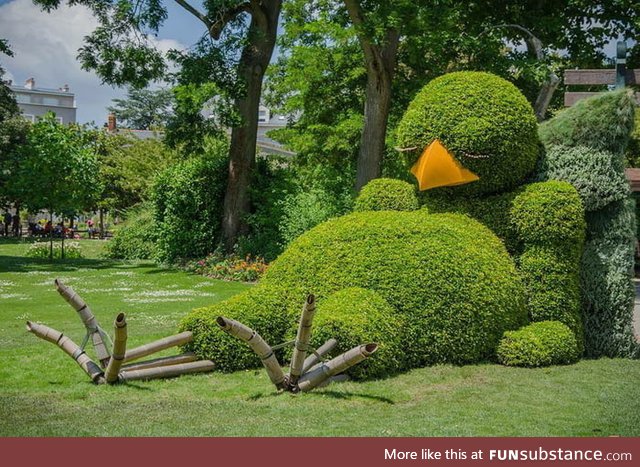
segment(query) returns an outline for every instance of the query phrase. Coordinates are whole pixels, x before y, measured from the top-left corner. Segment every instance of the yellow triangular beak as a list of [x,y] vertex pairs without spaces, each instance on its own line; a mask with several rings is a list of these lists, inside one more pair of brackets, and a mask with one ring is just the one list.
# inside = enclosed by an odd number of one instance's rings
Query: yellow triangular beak
[[416,177],[419,183],[419,190],[422,191],[438,187],[460,185],[479,180],[478,176],[469,170],[464,168],[441,142],[436,139],[425,149],[420,157],[411,169],[411,173]]

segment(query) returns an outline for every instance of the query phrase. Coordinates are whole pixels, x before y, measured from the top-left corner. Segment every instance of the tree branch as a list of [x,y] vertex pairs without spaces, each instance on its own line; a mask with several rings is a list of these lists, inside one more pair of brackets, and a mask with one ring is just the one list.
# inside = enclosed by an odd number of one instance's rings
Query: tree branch
[[243,12],[253,13],[252,7],[253,1],[251,3],[247,2],[244,2],[230,9],[221,12],[219,16],[214,22],[210,22],[209,31],[210,34],[213,39],[218,40],[222,31],[227,24]]
[[[344,0],[344,3],[347,9],[350,19],[357,28],[362,28],[365,21],[362,9],[358,0]],[[377,51],[375,45],[361,33],[357,34],[368,63],[373,63],[376,59],[376,53]]]
[[199,11],[194,7],[184,0],[175,0],[175,2],[181,6],[190,13],[197,18],[209,29],[212,27],[211,23],[206,15],[205,15]]

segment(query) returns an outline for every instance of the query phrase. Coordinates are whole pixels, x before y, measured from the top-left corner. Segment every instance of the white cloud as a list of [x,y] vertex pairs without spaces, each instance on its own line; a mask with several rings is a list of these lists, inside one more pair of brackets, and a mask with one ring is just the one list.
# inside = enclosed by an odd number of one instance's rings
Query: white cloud
[[[95,73],[82,70],[76,58],[78,49],[82,46],[84,36],[90,34],[97,25],[97,21],[86,7],[79,6],[69,7],[65,5],[47,14],[43,12],[29,0],[16,0],[0,5],[0,36],[8,40],[14,52],[14,57],[2,57],[2,63],[7,72],[5,79],[13,79],[15,84],[20,84],[30,77],[35,77],[37,87],[58,88],[65,84],[69,85],[76,98],[78,122],[94,121],[100,126],[106,119],[106,107],[111,104],[111,99],[121,97],[125,94],[124,90],[101,84],[101,80]],[[172,48],[185,48],[180,42],[170,39],[153,39],[160,50],[167,51]]]

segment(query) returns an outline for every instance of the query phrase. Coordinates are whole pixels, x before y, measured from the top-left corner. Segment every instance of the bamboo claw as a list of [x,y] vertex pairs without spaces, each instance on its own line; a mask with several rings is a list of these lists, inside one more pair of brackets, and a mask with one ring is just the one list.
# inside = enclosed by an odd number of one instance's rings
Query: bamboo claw
[[171,336],[137,347],[126,352],[124,359],[124,363],[132,361],[172,347],[185,344],[193,340],[193,334],[189,331],[188,331]]
[[131,371],[151,368],[168,366],[185,363],[193,362],[198,360],[197,356],[191,352],[187,352],[179,355],[158,358],[131,364],[123,365],[121,369],[123,371]]
[[302,370],[302,374],[307,372],[319,362],[321,358],[328,354],[337,344],[336,339],[330,338],[321,346],[313,353],[306,358],[303,364]]
[[293,351],[287,384],[291,391],[297,392],[297,382],[302,374],[306,355],[309,347],[309,342],[311,335],[311,328],[316,309],[315,296],[311,293],[307,298],[303,307]]
[[118,376],[125,357],[127,336],[127,327],[126,318],[124,313],[119,313],[114,322],[114,339],[112,355],[105,371],[105,379],[108,384],[113,384],[118,382]]
[[179,376],[184,374],[193,373],[206,372],[211,371],[215,368],[215,364],[211,361],[207,360],[200,360],[193,362],[157,367],[134,370],[122,371],[119,375],[119,381],[124,382],[142,380],[148,380],[173,377]]
[[247,343],[260,359],[264,366],[270,379],[277,389],[285,389],[287,382],[284,374],[276,357],[271,348],[257,332],[245,325],[237,321],[220,316],[215,320],[223,331]]

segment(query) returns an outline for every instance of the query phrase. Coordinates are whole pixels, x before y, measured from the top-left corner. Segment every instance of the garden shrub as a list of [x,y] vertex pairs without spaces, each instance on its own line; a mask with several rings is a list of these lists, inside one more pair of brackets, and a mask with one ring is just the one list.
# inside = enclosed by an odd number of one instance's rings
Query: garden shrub
[[220,228],[222,216],[224,194],[226,189],[228,165],[228,143],[224,141],[213,141],[209,146],[205,154],[179,163],[170,167],[160,174],[154,186],[154,198],[155,214],[158,227],[158,259],[164,262],[174,262],[179,259],[204,257],[215,249],[220,240]]
[[640,167],[640,118],[636,117],[635,122],[635,127],[628,144],[626,154],[626,158],[627,166],[636,168]]
[[500,363],[511,366],[538,367],[553,365],[569,364],[575,362],[579,355],[576,339],[572,331],[563,323],[556,321],[541,321],[526,326],[516,331],[506,331],[497,349],[497,356]]
[[380,346],[372,357],[352,368],[347,372],[355,379],[363,379],[383,377],[400,371],[405,367],[404,348],[410,344],[402,339],[403,329],[403,319],[376,291],[353,287],[341,290],[319,303],[313,323],[311,343],[313,348],[317,348],[331,338],[337,339],[337,345],[332,354],[337,355],[362,344],[376,343]]
[[[270,267],[261,282],[262,286],[284,287],[298,298],[313,292],[320,300],[345,287],[360,287],[375,290],[406,319],[407,327],[405,338],[412,343],[410,367],[438,362],[462,363],[481,360],[493,351],[503,330],[516,328],[526,320],[522,284],[513,264],[500,241],[486,228],[467,217],[454,214],[427,215],[420,211],[412,212],[369,211],[352,214],[326,222],[299,237]],[[301,303],[299,299],[289,307],[296,316]]]
[[[26,257],[45,259],[49,259],[51,248],[50,242],[44,242],[36,241],[29,246],[26,253]],[[76,259],[83,258],[83,256],[79,242],[67,241],[64,245],[64,259]],[[55,242],[53,245],[53,259],[62,259],[62,242]]]
[[621,158],[613,156],[611,152],[582,146],[571,147],[565,146],[550,146],[539,162],[537,180],[562,180],[570,183],[580,192],[586,211],[593,211],[602,208],[612,202],[623,200],[628,196],[629,186],[625,176]]
[[158,233],[153,211],[153,206],[147,203],[127,211],[125,222],[121,225],[115,233],[113,238],[107,243],[105,248],[107,257],[117,259],[135,260],[144,259],[154,259],[157,254],[157,249],[156,244],[158,237]]
[[404,211],[413,211],[418,209],[419,205],[414,186],[404,181],[386,178],[379,178],[371,181],[364,186],[355,201],[354,211],[381,211],[385,210]]
[[[199,327],[197,331],[211,335],[221,332],[214,327],[215,314],[227,309],[248,319],[255,313],[283,320],[285,315],[292,328],[299,315],[301,305],[307,294],[314,293],[320,302],[335,292],[348,287],[360,287],[376,291],[402,316],[407,325],[403,332],[403,338],[412,344],[408,350],[408,367],[414,367],[439,362],[463,363],[479,361],[492,355],[504,330],[517,328],[526,322],[525,293],[520,277],[500,240],[481,224],[465,216],[454,214],[427,215],[422,212],[367,211],[355,213],[328,221],[312,229],[296,239],[278,259],[272,263],[257,287],[248,295],[225,302],[205,311],[193,312],[207,325]],[[195,349],[203,358],[221,357],[221,350],[212,348],[217,343],[209,338],[198,337],[197,342],[207,342]],[[277,290],[286,290],[283,301],[274,303],[268,298]],[[225,359],[224,368],[231,365]]]
[[[276,287],[265,288],[258,285],[244,293],[210,307],[195,309],[180,322],[180,331],[193,331],[194,340],[184,346],[184,350],[195,352],[200,358],[212,360],[216,363],[216,369],[227,372],[260,367],[260,360],[247,344],[221,330],[216,322],[217,316],[222,316],[240,321],[254,330],[269,344],[273,346],[283,342],[287,331],[292,323],[291,317],[285,312],[286,294],[283,289]],[[282,350],[277,354],[282,364]]]
[[632,91],[625,89],[604,93],[593,98],[580,100],[573,106],[560,112],[553,118],[540,125],[539,136],[548,150],[551,146],[580,146],[613,153],[623,155],[634,127],[634,120],[635,104]]
[[640,355],[640,348],[633,338],[633,307],[635,290],[632,281],[636,230],[634,210],[629,187],[624,176],[624,151],[634,124],[634,102],[628,89],[605,93],[596,97],[580,101],[577,105],[563,111],[540,127],[540,135],[546,146],[546,152],[539,168],[538,179],[553,178],[565,180],[573,184],[581,195],[587,212],[586,243],[581,262],[581,280],[585,341],[585,352],[587,356],[631,357]]
[[417,160],[424,148],[434,140],[439,139],[465,167],[480,176],[479,181],[452,188],[439,188],[434,191],[447,193],[453,196],[463,196],[501,192],[515,187],[534,169],[539,153],[539,142],[537,134],[537,122],[530,104],[515,86],[502,78],[484,72],[457,72],[444,75],[428,83],[417,95],[409,106],[398,127],[398,145],[403,148],[413,148],[411,164]]

